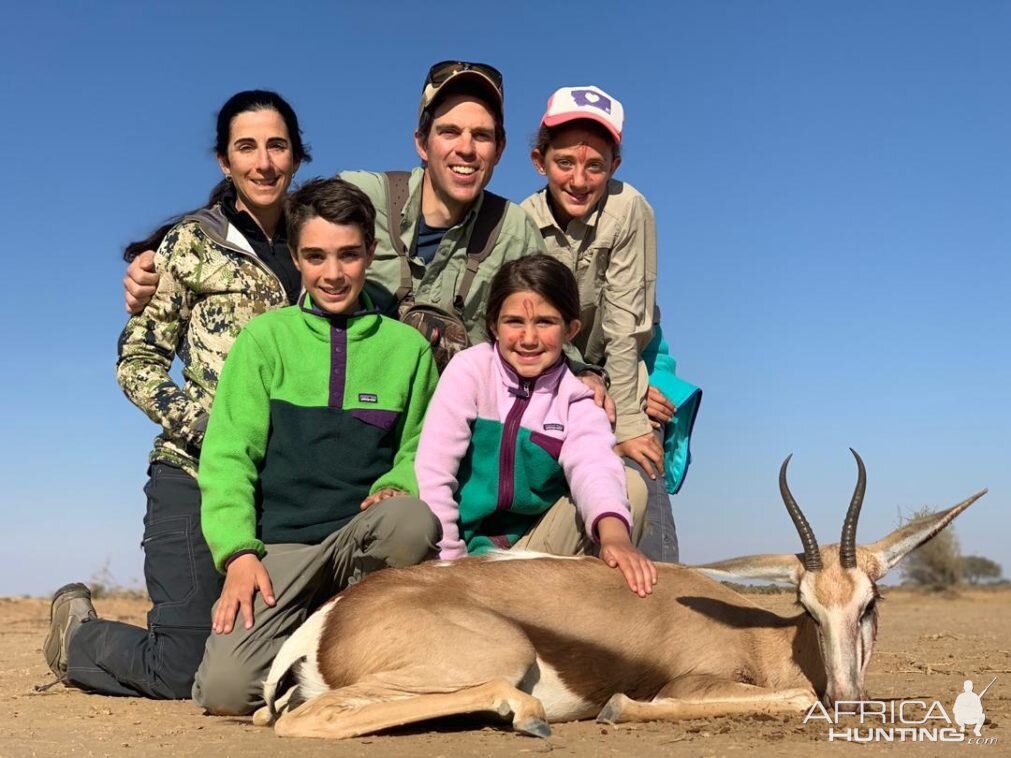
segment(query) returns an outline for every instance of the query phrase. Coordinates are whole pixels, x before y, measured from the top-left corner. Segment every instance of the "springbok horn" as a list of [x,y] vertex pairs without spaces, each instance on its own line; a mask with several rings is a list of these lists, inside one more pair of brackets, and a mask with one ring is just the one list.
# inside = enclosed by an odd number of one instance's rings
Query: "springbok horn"
[[781,492],[785,505],[801,539],[804,549],[804,562],[806,570],[814,572],[820,571],[823,567],[819,548],[814,534],[789,489],[786,476],[788,463],[792,457],[791,453],[784,461],[781,467],[779,482]]
[[856,534],[858,521],[866,488],[866,473],[862,458],[850,447],[851,452],[855,458],[858,468],[858,479],[852,499],[846,515],[842,530],[839,553],[841,566],[847,569],[856,568]]

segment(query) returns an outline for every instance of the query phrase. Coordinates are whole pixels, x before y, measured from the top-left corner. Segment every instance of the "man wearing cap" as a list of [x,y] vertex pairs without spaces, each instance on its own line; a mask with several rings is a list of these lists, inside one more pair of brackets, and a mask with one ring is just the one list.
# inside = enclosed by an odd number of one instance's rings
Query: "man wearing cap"
[[[424,82],[414,143],[423,165],[411,171],[407,183],[407,196],[398,217],[390,218],[398,210],[390,207],[389,175],[364,171],[344,171],[340,176],[365,190],[377,209],[377,250],[368,277],[374,288],[384,290],[375,299],[388,308],[391,302],[405,297],[451,310],[466,269],[468,245],[480,212],[491,196],[484,191],[507,143],[503,123],[503,94],[501,73],[489,65],[448,60],[432,66]],[[462,304],[462,315],[471,343],[483,342],[485,301],[491,277],[507,261],[545,250],[541,235],[527,215],[515,203],[505,202],[498,224],[497,236],[486,258],[479,265]],[[401,244],[409,259],[411,282],[405,281],[403,263],[397,249]]]
[[[377,210],[375,259],[369,270],[370,294],[384,311],[393,313],[398,302],[406,298],[452,310],[467,265],[467,250],[480,210],[488,197],[485,189],[505,148],[502,75],[487,64],[447,60],[431,67],[423,88],[414,143],[423,165],[411,171],[406,183],[406,198],[397,218],[391,219],[390,175],[365,171],[345,171],[339,175],[364,190]],[[504,210],[495,220],[497,237],[476,272],[462,304],[462,319],[472,344],[484,340],[484,306],[491,277],[504,262],[545,250],[541,235],[524,211],[512,202],[504,202]],[[149,255],[145,252],[130,264],[125,281],[127,309],[138,314],[154,294],[158,279]],[[399,250],[404,250],[409,268],[409,277]]]
[[[383,311],[392,314],[404,298],[454,311],[468,264],[468,246],[484,205],[495,197],[485,191],[505,147],[502,76],[494,67],[479,63],[447,61],[433,65],[426,76],[419,107],[415,146],[423,165],[411,171],[406,183],[406,196],[398,215],[390,211],[397,202],[391,192],[391,174],[363,171],[344,171],[339,176],[364,190],[376,208],[376,251],[369,273],[369,295]],[[517,204],[500,199],[491,248],[474,272],[459,312],[471,344],[485,340],[484,320],[487,291],[493,276],[504,263],[526,255],[546,252],[540,230]],[[125,281],[127,309],[138,314],[154,294],[159,279],[146,252],[130,263]],[[583,378],[613,418],[613,407],[597,367],[587,366]],[[634,475],[628,478],[634,513],[646,499],[645,489]]]

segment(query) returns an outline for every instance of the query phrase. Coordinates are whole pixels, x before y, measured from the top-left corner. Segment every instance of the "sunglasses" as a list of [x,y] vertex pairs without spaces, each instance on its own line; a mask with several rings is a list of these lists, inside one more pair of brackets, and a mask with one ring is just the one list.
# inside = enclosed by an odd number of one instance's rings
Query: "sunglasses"
[[431,86],[436,89],[441,88],[448,80],[461,73],[471,71],[482,75],[488,79],[501,95],[503,88],[503,80],[501,72],[492,66],[481,63],[448,60],[434,64],[430,69],[425,81],[425,88]]

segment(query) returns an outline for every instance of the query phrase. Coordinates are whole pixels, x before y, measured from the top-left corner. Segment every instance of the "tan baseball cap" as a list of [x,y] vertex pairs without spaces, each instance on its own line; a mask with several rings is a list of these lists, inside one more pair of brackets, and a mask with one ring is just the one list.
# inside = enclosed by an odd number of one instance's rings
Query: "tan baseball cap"
[[498,111],[498,116],[502,116],[504,99],[502,75],[497,69],[487,64],[472,62],[447,60],[435,64],[430,68],[424,84],[418,112],[419,122],[423,112],[435,102],[446,85],[450,82],[465,77],[470,77],[490,93],[492,102]]

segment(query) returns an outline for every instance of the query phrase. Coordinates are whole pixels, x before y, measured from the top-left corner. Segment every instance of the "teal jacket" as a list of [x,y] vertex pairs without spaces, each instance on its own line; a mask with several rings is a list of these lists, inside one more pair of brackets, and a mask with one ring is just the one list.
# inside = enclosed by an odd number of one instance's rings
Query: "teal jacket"
[[665,427],[664,446],[665,483],[669,493],[676,494],[681,488],[691,461],[690,440],[702,397],[702,389],[676,376],[676,360],[670,353],[658,323],[651,341],[643,351],[642,358],[649,374],[649,382],[663,393],[678,408],[675,417]]
[[239,334],[223,366],[201,454],[198,479],[202,497],[202,529],[219,571],[235,553],[252,550],[263,556],[265,543],[317,544],[357,516],[362,499],[386,486],[418,495],[414,463],[423,418],[438,377],[429,346],[417,330],[375,313],[363,292],[366,309],[352,316],[330,316],[313,307],[306,294],[299,304],[268,313],[251,321]]

